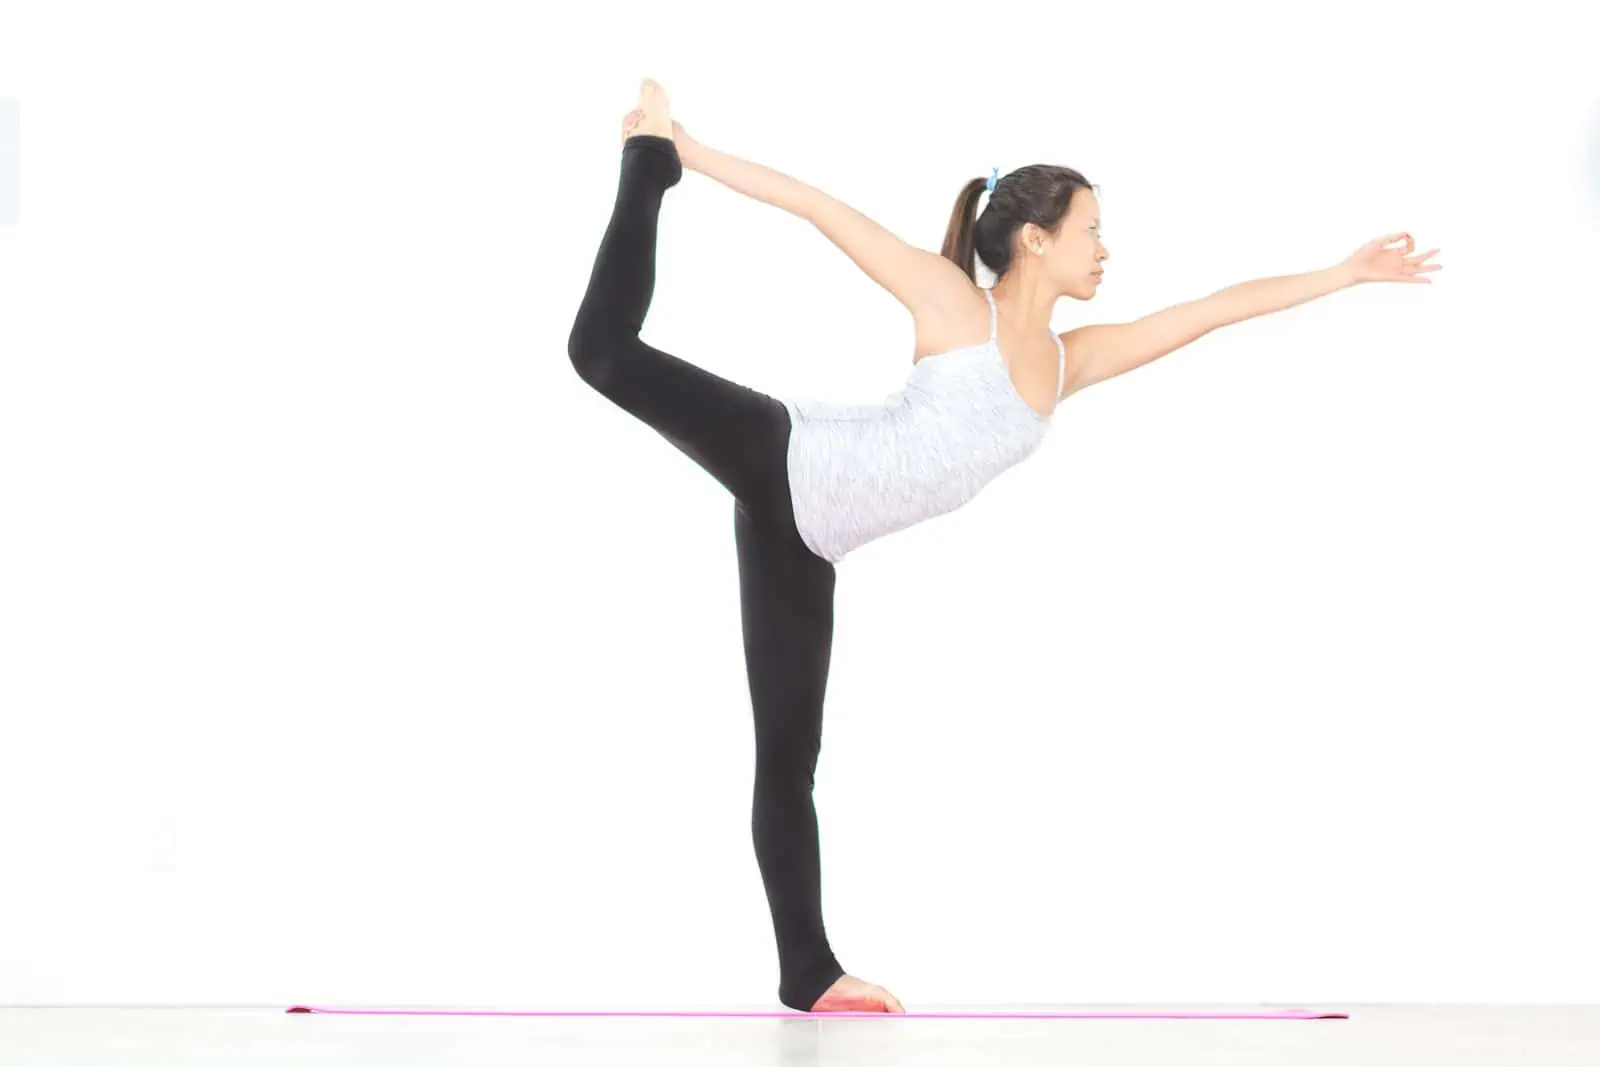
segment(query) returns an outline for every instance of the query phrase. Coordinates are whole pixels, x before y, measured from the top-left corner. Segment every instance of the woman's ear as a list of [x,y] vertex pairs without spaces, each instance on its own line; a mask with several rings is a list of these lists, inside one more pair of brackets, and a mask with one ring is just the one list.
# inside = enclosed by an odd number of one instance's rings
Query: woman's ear
[[1035,246],[1040,243],[1040,232],[1038,227],[1029,221],[1018,228],[1017,235],[1018,247],[1017,245],[1017,255],[1033,255]]
[[1036,224],[1030,222],[1024,224],[1020,230],[1022,245],[1022,250],[1025,254],[1032,255],[1036,254],[1044,249],[1046,233]]

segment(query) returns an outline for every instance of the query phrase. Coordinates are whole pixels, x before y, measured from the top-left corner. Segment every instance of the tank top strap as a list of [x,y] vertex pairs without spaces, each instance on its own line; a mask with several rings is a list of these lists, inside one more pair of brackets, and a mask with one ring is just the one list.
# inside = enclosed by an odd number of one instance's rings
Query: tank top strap
[[[1066,357],[1064,345],[1059,334],[1051,330],[1051,335],[1058,350],[1058,379],[1055,397],[1058,402],[1065,382]],[[990,308],[990,335],[989,340],[991,344],[997,340],[997,307],[991,289],[985,287],[984,291]]]
[[1064,384],[1066,356],[1061,336],[1052,332],[1059,354],[1058,383],[1055,398],[1059,401]]

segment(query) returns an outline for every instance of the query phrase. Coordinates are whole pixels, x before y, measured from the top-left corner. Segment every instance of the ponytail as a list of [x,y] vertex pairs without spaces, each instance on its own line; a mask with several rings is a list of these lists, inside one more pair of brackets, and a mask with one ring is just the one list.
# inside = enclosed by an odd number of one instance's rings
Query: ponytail
[[987,187],[988,179],[977,178],[969,181],[963,186],[954,204],[941,251],[941,255],[952,260],[976,284],[974,237],[977,213],[976,206],[981,195]]

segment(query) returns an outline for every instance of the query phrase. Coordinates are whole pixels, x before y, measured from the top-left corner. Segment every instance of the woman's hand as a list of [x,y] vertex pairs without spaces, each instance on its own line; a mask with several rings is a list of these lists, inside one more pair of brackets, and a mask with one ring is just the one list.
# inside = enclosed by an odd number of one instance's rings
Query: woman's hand
[[672,123],[673,131],[673,138],[683,165],[690,170],[696,169],[695,162],[700,145],[684,128],[680,122],[674,119]]
[[[1431,284],[1431,279],[1420,277],[1422,273],[1442,269],[1441,264],[1424,264],[1426,260],[1438,252],[1438,248],[1419,255],[1411,255],[1415,243],[1409,233],[1396,233],[1372,240],[1355,251],[1342,265],[1353,282],[1382,281]],[[1403,240],[1403,247],[1387,247]]]
[[[695,169],[695,163],[700,147],[699,143],[686,131],[680,122],[675,119],[672,122],[672,138],[683,166],[688,169]],[[624,143],[637,126],[643,116],[642,109],[636,108],[623,115],[621,136]]]

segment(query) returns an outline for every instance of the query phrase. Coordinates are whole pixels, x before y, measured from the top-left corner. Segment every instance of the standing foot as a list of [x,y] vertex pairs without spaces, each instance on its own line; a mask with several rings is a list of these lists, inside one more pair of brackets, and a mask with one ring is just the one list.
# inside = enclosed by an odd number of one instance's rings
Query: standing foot
[[817,1001],[809,1010],[813,1012],[871,1012],[904,1013],[905,1009],[895,997],[882,987],[865,982],[848,974],[839,978]]

